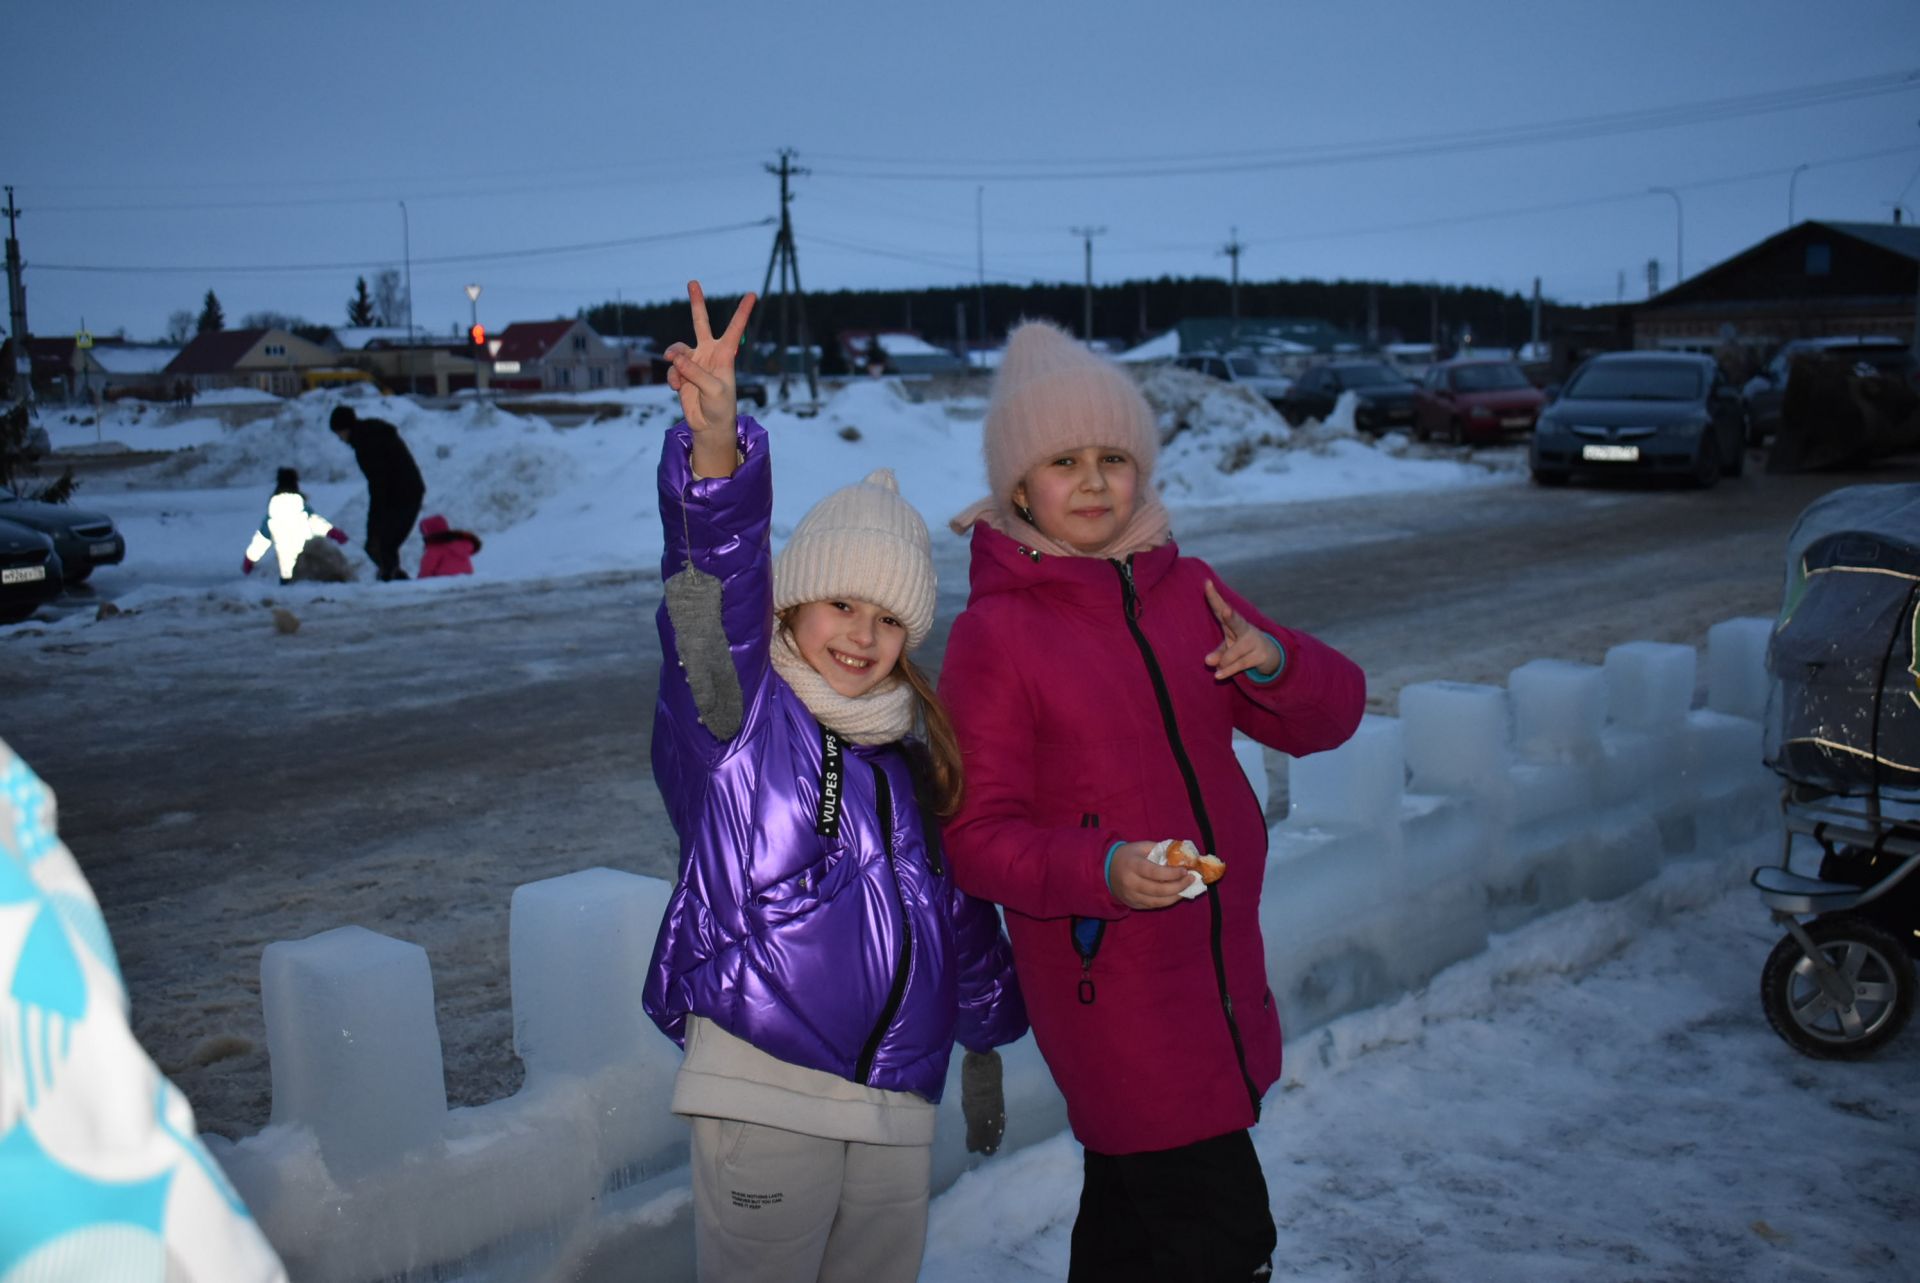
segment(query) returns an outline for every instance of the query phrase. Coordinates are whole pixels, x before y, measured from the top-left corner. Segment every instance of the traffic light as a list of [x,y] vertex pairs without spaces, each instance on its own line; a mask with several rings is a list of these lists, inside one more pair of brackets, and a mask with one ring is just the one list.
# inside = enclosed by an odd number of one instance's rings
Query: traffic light
[[475,323],[468,329],[470,344],[478,353],[484,351],[487,341],[485,327],[479,323]]

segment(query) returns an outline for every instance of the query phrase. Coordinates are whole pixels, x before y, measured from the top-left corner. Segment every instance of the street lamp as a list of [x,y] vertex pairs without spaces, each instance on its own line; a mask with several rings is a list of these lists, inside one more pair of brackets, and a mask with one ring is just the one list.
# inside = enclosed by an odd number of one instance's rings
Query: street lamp
[[1674,199],[1676,207],[1676,265],[1675,284],[1678,285],[1684,278],[1684,218],[1680,195],[1673,187],[1656,186],[1648,189],[1650,194],[1666,194]]
[[477,396],[481,391],[480,379],[481,367],[481,332],[477,319],[477,300],[482,291],[482,286],[476,283],[470,283],[463,288],[470,301],[470,317],[469,344],[474,364],[474,388]]

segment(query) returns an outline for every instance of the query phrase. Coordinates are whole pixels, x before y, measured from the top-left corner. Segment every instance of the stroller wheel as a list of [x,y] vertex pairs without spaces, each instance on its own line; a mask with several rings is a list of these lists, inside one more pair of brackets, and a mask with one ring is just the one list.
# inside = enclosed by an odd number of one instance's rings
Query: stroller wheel
[[1899,1034],[1913,1012],[1915,976],[1913,966],[1899,939],[1867,919],[1847,914],[1809,923],[1806,931],[1852,991],[1851,1002],[1841,1006],[1822,986],[1810,959],[1791,935],[1781,940],[1769,957],[1762,974],[1762,1004],[1770,1024],[1787,1043],[1805,1055],[1827,1059],[1857,1059],[1871,1055]]

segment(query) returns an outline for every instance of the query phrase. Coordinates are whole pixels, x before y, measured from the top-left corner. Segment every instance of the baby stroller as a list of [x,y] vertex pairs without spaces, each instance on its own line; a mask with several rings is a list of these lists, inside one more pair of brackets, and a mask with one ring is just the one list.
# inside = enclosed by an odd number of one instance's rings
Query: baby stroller
[[[1817,500],[1803,512],[1789,538],[1786,601],[1766,653],[1770,685],[1765,723],[1765,762],[1784,778],[1785,847],[1780,865],[1757,868],[1750,880],[1787,934],[1770,954],[1762,974],[1762,1004],[1772,1028],[1794,1048],[1812,1057],[1858,1060],[1895,1039],[1913,1013],[1916,957],[1920,955],[1920,616],[1920,484],[1849,486]],[[1821,853],[1816,877],[1791,871],[1788,857],[1808,840]]]

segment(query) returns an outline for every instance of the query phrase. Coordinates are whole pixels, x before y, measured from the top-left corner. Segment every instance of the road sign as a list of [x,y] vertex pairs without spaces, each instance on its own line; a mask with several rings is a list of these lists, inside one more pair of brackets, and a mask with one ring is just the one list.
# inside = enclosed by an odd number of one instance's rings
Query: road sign
[[76,347],[82,350],[91,349],[94,345],[94,339],[90,332],[83,329],[76,332]]

